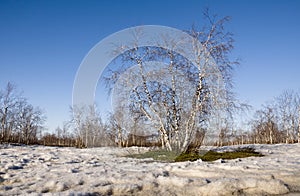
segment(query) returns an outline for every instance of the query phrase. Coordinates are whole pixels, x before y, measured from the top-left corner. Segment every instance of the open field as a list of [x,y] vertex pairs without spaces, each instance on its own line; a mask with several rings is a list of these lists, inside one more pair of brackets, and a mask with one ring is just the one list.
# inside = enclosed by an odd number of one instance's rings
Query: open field
[[[277,145],[249,145],[265,155],[264,157],[250,157],[242,159],[226,160],[219,160],[212,162],[204,162],[200,160],[193,162],[183,162],[171,163],[157,162],[151,159],[134,159],[123,156],[130,154],[149,151],[148,149],[135,147],[127,148],[98,148],[84,149],[32,146],[20,146],[0,145],[0,195],[37,195],[41,193],[48,195],[170,195],[277,195],[295,195],[300,194],[300,144],[279,144]],[[237,147],[223,147],[218,151],[226,151]],[[202,147],[206,150],[214,147]]]

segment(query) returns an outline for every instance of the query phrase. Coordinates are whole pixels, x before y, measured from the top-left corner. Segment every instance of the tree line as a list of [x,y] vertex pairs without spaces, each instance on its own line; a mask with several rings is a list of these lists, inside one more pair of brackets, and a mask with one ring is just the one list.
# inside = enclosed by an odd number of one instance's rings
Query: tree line
[[253,143],[268,143],[272,144],[277,143],[293,143],[297,142],[300,143],[300,97],[299,93],[289,90],[285,90],[282,94],[278,96],[271,102],[263,106],[260,110],[256,111],[254,119],[252,121]]
[[[38,107],[34,107],[18,90],[14,84],[9,81],[4,88],[0,90],[0,143],[7,143],[24,144],[28,145],[37,144],[51,146],[62,146],[86,148],[87,147],[117,146],[118,140],[116,135],[117,129],[113,115],[111,115],[110,120],[106,123],[103,122],[100,115],[95,106],[70,108],[70,113],[72,117],[69,121],[63,123],[62,128],[58,127],[54,130],[47,131],[45,127],[46,117],[45,112]],[[140,146],[151,145],[143,137],[129,135],[128,140],[118,146],[125,146],[142,145]]]
[[[110,114],[108,120],[104,123],[99,113],[96,106],[83,107],[79,108],[71,108],[70,113],[72,117],[69,121],[63,123],[63,127],[58,127],[52,132],[47,132],[44,126],[46,118],[44,113],[40,108],[32,106],[17,90],[15,86],[9,82],[4,89],[0,90],[0,120],[1,124],[0,131],[0,143],[37,144],[55,146],[64,146],[85,148],[90,147],[115,146],[123,147],[136,146],[157,146],[162,147],[162,142],[159,133],[155,134],[146,134],[142,131],[146,128],[143,122],[136,121],[129,129],[125,129],[126,117],[119,111]],[[193,145],[198,141],[206,143],[204,145],[217,145],[260,144],[293,143],[300,143],[300,93],[290,90],[285,90],[278,96],[274,97],[273,101],[269,102],[260,109],[254,112],[253,116],[247,123],[249,129],[237,128],[234,124],[226,123],[220,126],[215,124],[211,124],[213,131],[203,130],[197,134],[193,140]]]

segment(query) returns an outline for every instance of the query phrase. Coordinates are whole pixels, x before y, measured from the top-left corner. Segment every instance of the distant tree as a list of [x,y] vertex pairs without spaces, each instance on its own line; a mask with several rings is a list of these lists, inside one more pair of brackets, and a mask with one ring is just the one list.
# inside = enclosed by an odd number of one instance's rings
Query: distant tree
[[116,142],[112,141],[111,135],[107,132],[107,128],[102,121],[100,116],[96,109],[96,106],[82,106],[80,107],[76,106],[70,109],[72,114],[71,113],[72,118],[70,122],[70,124],[74,131],[74,133],[77,139],[77,147],[92,147],[103,146],[114,145],[115,143]]
[[74,136],[75,134],[76,140],[76,146],[81,148],[84,147],[85,147],[83,142],[84,140],[84,109],[83,107],[75,106],[76,107],[71,107],[70,113],[71,111],[71,116],[70,125],[72,125]]
[[63,145],[66,146],[71,146],[71,143],[73,142],[71,142],[73,139],[72,135],[69,133],[69,126],[70,126],[68,122],[64,122],[63,124],[62,133]]
[[28,144],[37,142],[39,133],[42,131],[44,122],[46,118],[43,111],[39,108],[33,106],[27,102],[27,100],[18,93],[15,86],[12,83],[8,82],[5,89],[0,91],[0,119],[1,123],[0,132],[0,142],[15,142]]
[[254,114],[255,118],[252,122],[253,129],[254,133],[255,143],[269,143],[271,144],[281,142],[281,139],[282,135],[278,128],[277,119],[274,106],[268,105],[263,107],[263,109],[256,111],[255,116]]
[[57,138],[57,140],[58,140],[56,145],[60,146],[61,144],[62,133],[62,129],[59,127],[58,126],[55,130]]
[[299,136],[299,121],[300,103],[300,99],[299,94],[293,91],[289,91],[285,90],[282,94],[275,98],[276,102],[276,108],[278,113],[279,121],[280,125],[281,123],[281,129],[286,133],[285,142],[288,143],[293,142],[297,140],[297,132]]
[[120,147],[125,146],[124,139],[125,141],[124,131],[123,127],[125,127],[121,124],[125,121],[123,118],[124,117],[122,112],[116,111],[115,112],[110,114],[109,116],[109,120],[108,122],[110,126],[111,132],[115,134],[115,140],[117,143],[119,148]]
[[19,102],[19,98],[16,92],[16,88],[13,84],[9,82],[7,84],[5,89],[0,91],[0,105],[1,103],[0,112],[1,127],[0,131],[1,135],[0,140],[3,142],[9,142],[11,139],[13,129],[14,131],[16,126],[15,122],[17,120],[14,118],[18,117],[16,116],[17,106]]
[[19,141],[19,142],[27,144],[33,143],[37,143],[37,136],[40,130],[43,129],[43,125],[45,121],[45,116],[43,115],[43,111],[39,108],[34,108],[34,107],[30,105],[26,105],[19,111],[20,117],[20,118],[18,122],[18,126],[21,132],[21,137],[22,141]]

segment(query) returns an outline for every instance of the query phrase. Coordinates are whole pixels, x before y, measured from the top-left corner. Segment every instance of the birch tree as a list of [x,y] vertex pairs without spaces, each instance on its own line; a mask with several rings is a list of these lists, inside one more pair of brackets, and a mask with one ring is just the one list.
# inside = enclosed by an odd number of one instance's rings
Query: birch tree
[[279,132],[278,128],[277,119],[278,119],[275,112],[275,108],[269,105],[263,107],[263,109],[257,111],[255,114],[257,120],[255,121],[256,137],[256,141],[259,143],[268,143],[272,144],[280,142],[281,137],[280,139],[281,134]]
[[[127,118],[132,120],[137,113],[146,122],[150,122],[160,136],[162,147],[170,151],[177,150],[181,152],[185,152],[199,133],[204,135],[209,125],[209,119],[217,109],[229,110],[233,103],[232,85],[231,81],[233,68],[236,62],[229,59],[230,52],[233,48],[233,35],[225,30],[224,24],[230,19],[227,17],[218,19],[209,15],[205,12],[205,16],[207,20],[207,25],[203,29],[199,31],[194,28],[187,31],[192,38],[192,42],[184,43],[192,49],[192,53],[197,57],[195,62],[190,62],[185,56],[174,52],[176,47],[180,47],[177,40],[166,40],[164,44],[156,47],[138,47],[138,41],[143,38],[142,30],[135,32],[136,40],[136,47],[127,49],[116,61],[117,69],[111,70],[106,76],[108,88],[114,88],[117,92],[118,96],[123,102],[124,108],[127,108]],[[123,91],[127,91],[126,96],[121,96]],[[153,63],[149,66],[149,62],[159,62],[163,63]],[[127,46],[119,46],[123,49]],[[186,41],[182,38],[181,42]],[[218,104],[219,108],[214,107]],[[167,37],[169,35],[160,35]]]
[[126,131],[124,128],[124,123],[126,123],[126,118],[124,113],[122,112],[121,107],[119,104],[114,111],[114,113],[111,113],[109,116],[109,120],[110,126],[112,130],[112,131],[116,137],[115,138],[117,139],[115,139],[118,145],[118,147],[121,147],[125,145],[125,137]]
[[288,143],[296,141],[299,134],[299,121],[300,101],[299,96],[300,95],[295,92],[290,90],[291,91],[285,90],[282,94],[277,97],[276,96],[276,101],[278,113],[282,130],[286,133],[285,140],[286,143]]
[[57,140],[58,140],[56,145],[60,146],[61,145],[62,133],[63,132],[61,128],[59,127],[58,126],[55,130],[57,138]]
[[77,141],[77,147],[88,147],[109,146],[114,145],[114,141],[112,141],[111,135],[107,132],[107,128],[106,127],[102,121],[100,114],[99,114],[95,105],[91,105],[93,106],[82,106],[80,107],[76,106],[70,109],[72,114],[71,113],[72,118],[70,122],[70,125],[72,125],[74,134],[76,135]]

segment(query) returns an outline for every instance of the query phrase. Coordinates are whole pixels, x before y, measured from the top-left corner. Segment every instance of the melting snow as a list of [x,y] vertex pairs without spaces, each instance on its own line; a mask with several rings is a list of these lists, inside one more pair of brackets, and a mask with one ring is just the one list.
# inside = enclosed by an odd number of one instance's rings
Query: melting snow
[[[150,159],[135,159],[123,157],[129,154],[147,151],[149,149],[136,147],[126,148],[99,148],[85,149],[31,146],[22,146],[0,145],[0,195],[27,195],[31,194],[60,195],[172,195],[273,195],[280,194],[295,195],[300,194],[300,144],[279,144],[277,145],[248,145],[267,156],[222,161],[220,160],[210,163],[199,160],[194,162],[168,163],[157,162]],[[237,147],[222,147],[217,151],[227,151]]]

